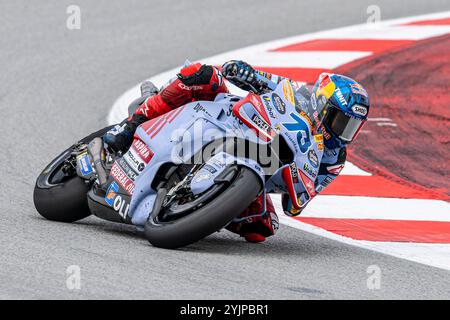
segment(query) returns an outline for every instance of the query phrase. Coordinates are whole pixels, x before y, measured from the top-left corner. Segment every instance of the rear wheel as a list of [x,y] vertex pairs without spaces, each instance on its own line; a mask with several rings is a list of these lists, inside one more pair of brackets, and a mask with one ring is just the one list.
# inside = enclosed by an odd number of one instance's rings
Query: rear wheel
[[213,233],[220,230],[247,208],[249,204],[253,201],[262,190],[262,186],[260,180],[253,171],[245,167],[233,167],[225,169],[228,173],[227,179],[217,183],[207,191],[198,197],[189,201],[180,198],[166,206],[163,206],[159,212],[150,216],[145,226],[145,235],[151,244],[157,247],[172,249],[188,245],[200,240]]
[[40,215],[50,220],[64,222],[73,222],[85,218],[91,214],[87,205],[87,199],[86,195],[89,189],[85,182],[76,175],[68,176],[62,171],[65,161],[71,157],[72,148],[69,148],[58,157],[52,161],[49,165],[41,174],[37,180],[34,191],[34,203],[36,208]]
[[[63,169],[68,160],[73,158],[72,152],[77,145],[73,145],[58,156],[46,167],[37,179],[34,190],[33,198],[35,207],[41,216],[49,220],[64,222],[73,222],[88,217],[91,213],[88,207],[87,200],[87,194],[89,188],[85,181],[78,176],[75,171],[68,172]],[[100,137],[112,127],[106,127],[82,139],[79,143],[87,143],[96,137]]]

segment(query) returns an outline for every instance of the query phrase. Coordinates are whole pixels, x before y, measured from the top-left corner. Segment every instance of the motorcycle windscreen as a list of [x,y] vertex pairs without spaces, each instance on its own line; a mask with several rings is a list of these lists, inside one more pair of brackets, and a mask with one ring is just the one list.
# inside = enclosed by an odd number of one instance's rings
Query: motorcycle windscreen
[[344,141],[349,142],[353,141],[360,129],[364,123],[364,120],[348,116],[340,110],[336,108],[329,108],[323,120],[323,124],[335,135]]

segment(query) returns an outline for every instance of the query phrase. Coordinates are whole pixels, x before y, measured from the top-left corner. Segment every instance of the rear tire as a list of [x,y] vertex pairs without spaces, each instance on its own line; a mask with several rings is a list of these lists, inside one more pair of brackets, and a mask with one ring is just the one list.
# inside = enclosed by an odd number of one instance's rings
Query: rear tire
[[[63,175],[61,171],[61,167],[65,160],[69,158],[74,147],[75,146],[71,146],[52,161],[43,171],[37,179],[34,191],[33,198],[35,207],[41,216],[49,220],[63,222],[75,222],[91,215],[87,201],[87,194],[89,188],[85,181],[76,175],[69,177]],[[83,143],[88,143],[95,138],[101,136],[113,126],[108,126],[80,140]]]
[[186,216],[170,222],[158,223],[151,214],[145,226],[144,231],[145,236],[153,246],[169,249],[173,249],[185,246],[194,243],[215,232],[220,230],[247,208],[249,204],[253,201],[262,190],[262,186],[260,180],[253,171],[245,167],[240,167],[236,176],[230,185],[215,198],[212,201]]
[[49,220],[63,222],[74,222],[83,219],[91,214],[87,204],[87,197],[88,187],[84,181],[77,176],[68,177],[59,181],[52,181],[52,177],[55,177],[63,162],[70,154],[71,148],[65,151],[66,157],[64,157],[64,153],[54,160],[49,165],[50,170],[44,170],[38,178],[35,186],[33,198],[35,207],[41,216]]

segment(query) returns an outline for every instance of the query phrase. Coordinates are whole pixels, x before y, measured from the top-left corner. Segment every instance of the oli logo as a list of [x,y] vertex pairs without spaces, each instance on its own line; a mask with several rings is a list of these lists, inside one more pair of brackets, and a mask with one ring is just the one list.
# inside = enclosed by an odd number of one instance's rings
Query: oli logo
[[121,196],[117,194],[119,187],[118,185],[114,180],[108,188],[107,191],[105,198],[105,202],[115,210],[122,218],[126,219],[129,209],[129,205]]

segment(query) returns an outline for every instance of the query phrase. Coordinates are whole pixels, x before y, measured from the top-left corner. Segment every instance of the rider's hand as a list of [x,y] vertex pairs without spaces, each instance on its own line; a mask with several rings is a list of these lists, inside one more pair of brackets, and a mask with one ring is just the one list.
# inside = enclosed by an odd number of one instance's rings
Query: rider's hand
[[[235,60],[231,60],[222,65],[222,75],[229,80],[234,84],[240,87],[239,83],[235,82],[239,81],[243,83],[252,84],[255,80],[255,70],[252,66],[247,63],[243,61]],[[235,81],[237,77],[237,81]]]

